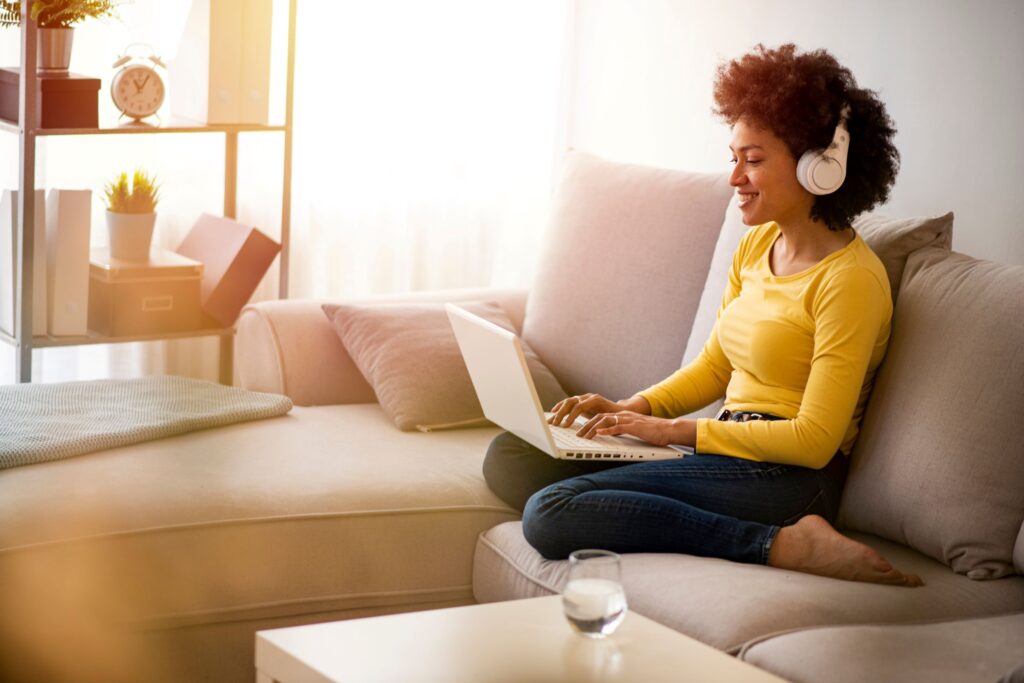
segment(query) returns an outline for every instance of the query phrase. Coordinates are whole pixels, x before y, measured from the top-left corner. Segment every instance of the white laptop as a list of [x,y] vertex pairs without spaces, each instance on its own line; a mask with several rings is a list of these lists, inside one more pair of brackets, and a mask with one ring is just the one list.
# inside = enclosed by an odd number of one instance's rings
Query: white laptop
[[661,447],[630,437],[597,436],[591,440],[576,436],[577,428],[566,428],[550,425],[539,399],[518,336],[453,304],[446,304],[447,313],[485,416],[493,422],[555,458],[581,460],[651,460],[674,459],[693,452],[689,447]]

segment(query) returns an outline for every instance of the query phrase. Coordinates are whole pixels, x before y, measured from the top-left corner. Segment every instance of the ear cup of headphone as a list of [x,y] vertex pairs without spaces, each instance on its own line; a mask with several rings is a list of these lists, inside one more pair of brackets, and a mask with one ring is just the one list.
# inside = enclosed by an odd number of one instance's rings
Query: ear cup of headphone
[[833,193],[840,188],[845,179],[850,139],[847,124],[850,113],[850,106],[845,104],[840,113],[840,119],[834,132],[832,142],[825,150],[809,150],[803,153],[797,164],[796,174],[799,183],[809,192],[815,195],[825,195]]
[[825,195],[833,193],[841,186],[845,179],[846,171],[845,164],[820,151],[808,151],[803,154],[798,162],[796,175],[799,182],[807,191],[815,195]]

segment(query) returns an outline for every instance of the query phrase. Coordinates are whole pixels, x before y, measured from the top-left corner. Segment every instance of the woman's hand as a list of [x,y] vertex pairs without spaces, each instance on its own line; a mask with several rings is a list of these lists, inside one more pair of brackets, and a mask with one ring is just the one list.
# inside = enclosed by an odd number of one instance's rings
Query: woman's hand
[[558,403],[550,411],[554,414],[548,419],[549,424],[566,427],[571,426],[579,415],[590,417],[600,413],[608,413],[626,411],[642,414],[650,413],[649,403],[643,398],[639,396],[616,402],[594,393],[589,393],[576,396],[569,397]]
[[664,446],[672,444],[695,446],[696,440],[696,422],[692,420],[659,418],[626,411],[594,415],[576,434],[587,439],[597,436],[611,436],[630,435],[655,445]]

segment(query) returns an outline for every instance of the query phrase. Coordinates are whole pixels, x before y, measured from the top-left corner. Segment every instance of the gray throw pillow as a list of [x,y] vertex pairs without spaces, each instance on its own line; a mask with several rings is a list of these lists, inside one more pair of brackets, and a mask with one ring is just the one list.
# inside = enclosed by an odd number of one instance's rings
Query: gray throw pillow
[[[325,304],[323,309],[353,361],[374,391],[382,408],[399,429],[429,431],[446,428],[487,424],[442,303],[412,304],[341,305]],[[566,396],[558,382],[533,351],[524,343],[523,348],[542,406],[547,409]],[[468,302],[458,305],[514,333],[516,329],[497,302]]]
[[893,319],[893,332],[887,355],[878,375],[854,452],[841,506],[842,525],[899,542],[950,565],[954,571],[974,579],[991,579],[1014,573],[1013,553],[1024,515],[1024,355],[1024,266],[998,264],[935,248],[918,251],[908,259]]
[[854,228],[883,263],[889,277],[892,296],[896,300],[906,261],[910,254],[920,249],[928,247],[939,247],[948,252],[951,248],[954,214],[950,212],[940,216],[896,219],[874,214],[859,217],[853,223]]

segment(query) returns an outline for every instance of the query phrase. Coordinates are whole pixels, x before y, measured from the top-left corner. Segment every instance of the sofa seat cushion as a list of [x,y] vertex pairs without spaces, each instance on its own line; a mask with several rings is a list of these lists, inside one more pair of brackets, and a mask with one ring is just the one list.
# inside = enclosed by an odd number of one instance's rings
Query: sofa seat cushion
[[494,427],[430,434],[398,432],[376,404],[296,408],[287,416],[215,429],[109,450],[58,463],[32,465],[0,472],[0,630],[24,632],[26,622],[73,610],[78,614],[100,614],[108,622],[154,628],[348,609],[383,608],[399,604],[471,600],[471,565],[476,538],[481,531],[519,516],[488,490],[481,475],[482,460]]
[[796,683],[815,683],[821,681],[836,683],[858,683],[862,681],[898,681],[902,683],[993,683],[1024,662],[1024,612],[1001,616],[914,625],[868,625],[818,628],[772,637],[744,648],[741,658]]
[[[745,642],[775,632],[821,625],[873,622],[892,623],[998,614],[1024,609],[1024,577],[1012,577],[981,583],[953,573],[946,566],[908,548],[867,534],[850,534],[879,551],[901,570],[921,575],[926,585],[915,589],[838,580],[764,566],[677,554],[628,554],[623,556],[623,580],[630,609],[722,650],[735,653]],[[474,560],[473,589],[478,603],[549,595],[560,591],[566,578],[567,562],[545,560],[524,539],[519,521],[505,523],[480,535]]]

